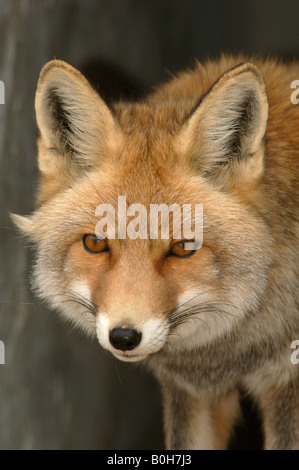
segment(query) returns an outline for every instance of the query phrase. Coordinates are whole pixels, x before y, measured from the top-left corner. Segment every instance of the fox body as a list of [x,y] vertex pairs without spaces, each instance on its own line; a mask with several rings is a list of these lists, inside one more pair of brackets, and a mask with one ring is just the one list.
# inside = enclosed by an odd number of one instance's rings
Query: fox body
[[[145,361],[161,383],[164,400],[164,421],[167,449],[227,449],[233,427],[239,416],[239,389],[245,389],[260,406],[265,437],[265,449],[299,449],[299,368],[290,361],[292,340],[299,339],[298,226],[299,107],[291,103],[291,83],[299,77],[299,63],[285,65],[273,60],[249,60],[244,57],[223,57],[219,60],[196,65],[194,70],[181,73],[139,103],[117,103],[109,108],[79,72],[65,62],[54,60],[45,65],[39,79],[36,96],[36,113],[39,130],[38,157],[40,176],[36,209],[30,217],[14,216],[15,223],[36,243],[37,253],[33,284],[40,296],[87,332],[97,336],[101,345],[122,361]],[[127,205],[139,203],[148,209],[151,204],[201,204],[203,208],[203,243],[200,249],[186,252],[183,241],[174,239],[171,231],[168,239],[108,237],[103,240],[95,235],[98,204],[108,204],[116,209],[119,195],[125,196]]]

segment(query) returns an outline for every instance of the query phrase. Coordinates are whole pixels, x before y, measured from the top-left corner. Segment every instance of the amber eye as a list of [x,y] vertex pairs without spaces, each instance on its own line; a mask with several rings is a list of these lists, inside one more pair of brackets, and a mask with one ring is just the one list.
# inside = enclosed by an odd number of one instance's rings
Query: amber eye
[[[174,244],[171,248],[168,254],[168,256],[175,256],[183,258],[189,257],[193,255],[196,252],[197,248],[197,243],[196,241],[188,240],[183,240]],[[187,245],[189,244],[193,244],[193,247],[190,249]]]
[[104,252],[109,250],[108,246],[105,240],[97,237],[96,235],[92,234],[85,234],[83,238],[83,245],[86,250],[91,253],[99,253]]

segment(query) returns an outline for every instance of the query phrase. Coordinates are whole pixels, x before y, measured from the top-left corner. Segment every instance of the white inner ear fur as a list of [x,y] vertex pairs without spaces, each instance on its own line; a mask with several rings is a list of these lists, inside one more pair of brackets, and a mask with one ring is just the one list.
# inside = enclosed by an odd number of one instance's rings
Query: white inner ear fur
[[[177,144],[178,151],[198,159],[198,167],[203,171],[208,171],[216,164],[226,163],[230,152],[229,146],[234,135],[240,134],[240,151],[248,155],[256,153],[261,146],[266,130],[268,115],[268,104],[265,87],[261,73],[253,64],[244,64],[226,73],[219,79],[187,122],[178,137]],[[248,106],[249,116],[244,115],[244,104]],[[242,121],[248,121],[244,125],[245,129],[241,129]]]
[[[53,150],[60,151],[60,140],[70,146],[79,158],[89,164],[95,163],[117,144],[119,134],[113,116],[104,102],[92,88],[84,77],[75,69],[62,61],[55,60],[48,63],[42,70],[38,84],[35,101],[36,115],[38,125],[44,145],[44,150],[51,149],[51,158],[55,157]],[[66,121],[70,130],[63,133],[63,120]],[[41,170],[44,169],[41,163]]]

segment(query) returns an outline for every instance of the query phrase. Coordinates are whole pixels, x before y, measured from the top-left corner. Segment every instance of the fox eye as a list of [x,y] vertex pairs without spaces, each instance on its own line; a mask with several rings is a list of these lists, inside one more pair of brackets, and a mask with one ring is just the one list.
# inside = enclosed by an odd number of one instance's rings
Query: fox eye
[[105,240],[97,237],[96,235],[92,234],[85,234],[83,238],[83,245],[86,251],[90,252],[91,253],[99,253],[104,252],[109,250],[108,246]]
[[[193,255],[196,252],[197,248],[197,243],[196,241],[188,240],[183,240],[174,244],[171,248],[168,254],[168,256],[175,256],[183,258],[189,257]],[[191,249],[185,244],[193,244],[193,246]]]

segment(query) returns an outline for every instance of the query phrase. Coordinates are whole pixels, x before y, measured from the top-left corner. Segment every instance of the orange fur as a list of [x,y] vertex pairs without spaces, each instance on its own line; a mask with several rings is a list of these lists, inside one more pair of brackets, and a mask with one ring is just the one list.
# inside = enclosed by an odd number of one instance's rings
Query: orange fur
[[[206,445],[210,448],[226,447],[237,413],[237,391],[240,385],[253,395],[265,412],[266,447],[275,448],[299,448],[298,433],[299,425],[297,401],[293,397],[293,385],[299,373],[289,359],[291,342],[299,336],[298,301],[298,217],[299,107],[291,103],[291,82],[299,78],[299,63],[284,64],[276,60],[256,60],[251,58],[223,56],[218,60],[196,65],[195,69],[181,73],[140,103],[117,103],[110,110],[78,71],[61,61],[52,61],[42,70],[36,97],[37,120],[39,125],[39,166],[41,175],[36,209],[29,219],[18,216],[16,222],[37,244],[38,255],[35,271],[35,285],[39,294],[68,318],[99,338],[101,344],[122,360],[145,360],[161,383],[164,390],[166,441],[169,448],[187,448]],[[127,204],[142,203],[148,210],[151,204],[202,204],[204,213],[203,247],[189,258],[171,257],[172,235],[166,240],[108,240],[109,250],[95,255],[85,250],[82,241],[84,234],[94,233],[97,220],[95,213],[98,204],[110,204],[116,209],[119,195],[126,196]],[[116,327],[133,329],[144,335],[136,350],[120,352],[111,345],[108,335]],[[279,397],[284,397],[285,406],[295,406],[283,428],[288,430],[288,440],[283,436],[278,423],[281,416]],[[208,434],[202,434],[200,423],[201,412],[203,427]]]

